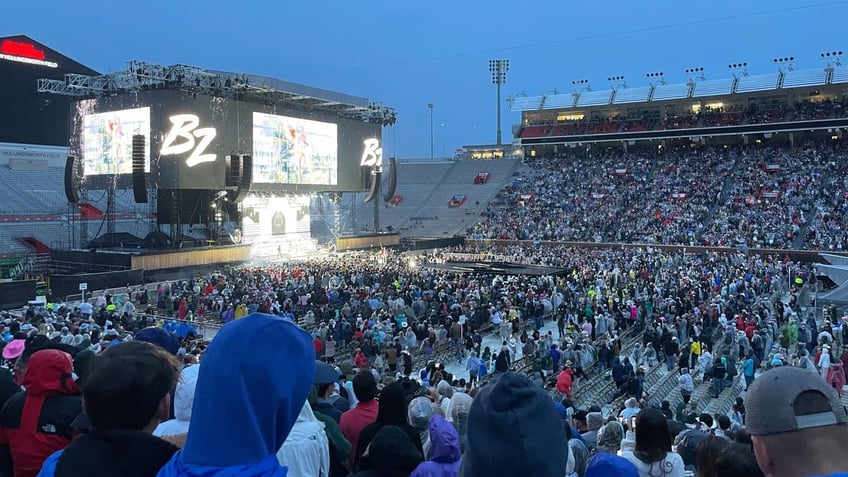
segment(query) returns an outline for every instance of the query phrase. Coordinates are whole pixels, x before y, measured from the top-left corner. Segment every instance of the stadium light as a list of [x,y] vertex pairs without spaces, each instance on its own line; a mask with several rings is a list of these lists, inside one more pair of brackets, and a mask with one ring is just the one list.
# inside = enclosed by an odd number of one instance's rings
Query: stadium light
[[608,77],[608,81],[613,89],[618,89],[616,88],[622,87],[626,88],[627,86],[625,80],[625,76],[621,75],[613,76]]
[[694,82],[695,80],[705,81],[706,79],[704,72],[704,67],[694,67],[685,69],[685,73],[690,76],[690,81]]
[[774,63],[779,65],[780,72],[783,72],[784,64],[786,71],[794,71],[793,64],[794,60],[794,56],[788,56],[786,57],[778,57],[773,59]]
[[837,51],[833,51],[823,52],[819,54],[822,59],[827,61],[829,67],[832,66],[842,66],[841,61],[841,57],[844,53],[841,50]]
[[653,86],[655,83],[653,82],[658,82],[660,84],[666,84],[664,77],[664,72],[650,72],[645,75],[649,79],[649,83]]
[[502,145],[501,120],[501,87],[506,81],[506,75],[509,69],[509,59],[495,59],[489,61],[489,70],[492,76],[492,83],[496,85],[497,93],[497,145]]
[[735,77],[739,74],[746,77],[749,76],[747,70],[748,62],[738,62],[734,63],[728,64],[728,68],[733,72],[733,76]]
[[592,90],[589,84],[589,80],[585,79],[577,79],[579,80],[574,80],[570,83],[574,86],[575,93],[582,91],[590,91]]

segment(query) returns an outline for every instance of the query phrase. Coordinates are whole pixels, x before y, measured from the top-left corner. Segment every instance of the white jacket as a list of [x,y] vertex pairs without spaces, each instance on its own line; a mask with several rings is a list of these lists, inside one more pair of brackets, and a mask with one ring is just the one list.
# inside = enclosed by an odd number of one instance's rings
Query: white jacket
[[154,431],[153,435],[158,437],[165,436],[173,436],[187,433],[189,429],[198,374],[200,365],[192,365],[183,369],[174,394],[174,407],[175,419],[173,419],[160,423]]
[[690,374],[686,373],[682,374],[678,377],[678,382],[682,391],[687,391],[690,395],[694,390],[694,383]]
[[651,463],[645,463],[635,456],[635,434],[631,431],[627,431],[626,435],[621,444],[620,456],[633,463],[636,468],[640,477],[685,477],[684,465],[683,461],[679,454],[669,451],[663,460]]
[[329,442],[324,429],[324,424],[317,419],[307,401],[302,408],[301,413],[283,445],[276,454],[279,463],[288,468],[288,477],[327,477],[330,469]]
[[824,349],[819,357],[818,364],[820,368],[825,369],[829,368],[831,365],[831,358],[828,349]]

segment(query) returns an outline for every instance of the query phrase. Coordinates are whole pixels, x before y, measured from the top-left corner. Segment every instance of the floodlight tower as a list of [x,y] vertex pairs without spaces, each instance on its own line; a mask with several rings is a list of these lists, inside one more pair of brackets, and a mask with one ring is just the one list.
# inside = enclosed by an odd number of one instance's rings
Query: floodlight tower
[[492,83],[496,85],[497,89],[497,145],[502,145],[501,120],[501,87],[506,81],[506,74],[509,69],[509,59],[495,59],[489,61],[489,70],[492,76]]

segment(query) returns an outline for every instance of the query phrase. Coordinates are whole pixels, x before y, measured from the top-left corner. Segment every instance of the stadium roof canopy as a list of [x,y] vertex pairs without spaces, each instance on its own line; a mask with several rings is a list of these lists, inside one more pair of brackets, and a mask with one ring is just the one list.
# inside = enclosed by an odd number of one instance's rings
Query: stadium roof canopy
[[699,99],[715,96],[725,96],[737,94],[776,91],[788,88],[813,87],[835,84],[848,83],[848,66],[837,65],[823,68],[800,70],[787,69],[777,72],[750,76],[746,73],[728,78],[712,80],[703,80],[693,79],[686,83],[668,84],[661,80],[650,85],[630,88],[623,85],[604,90],[579,90],[569,93],[534,96],[520,96],[512,99],[510,110],[514,112],[522,112],[575,109],[596,106],[611,106],[635,103],[649,103],[667,100]]
[[144,90],[169,89],[231,98],[244,101],[278,105],[297,110],[321,113],[389,126],[396,122],[397,114],[394,109],[368,99],[262,76],[224,72],[183,65],[162,66],[139,61],[129,61],[124,71],[101,75],[68,74],[62,79],[38,79],[38,92],[75,96],[109,96]]

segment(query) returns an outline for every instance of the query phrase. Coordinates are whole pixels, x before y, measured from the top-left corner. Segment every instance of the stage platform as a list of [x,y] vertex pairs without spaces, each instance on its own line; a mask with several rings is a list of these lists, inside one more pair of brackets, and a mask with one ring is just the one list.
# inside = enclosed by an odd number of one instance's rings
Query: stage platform
[[448,262],[446,263],[434,263],[423,265],[424,267],[461,273],[473,273],[503,275],[555,276],[562,275],[568,273],[568,269],[514,263],[494,262]]
[[56,251],[51,252],[51,260],[60,263],[78,266],[76,268],[86,268],[90,271],[136,270],[153,271],[242,262],[249,260],[251,246],[245,245],[231,245],[227,246],[217,246],[186,248],[170,250],[138,249],[103,249],[95,251],[82,250]]

